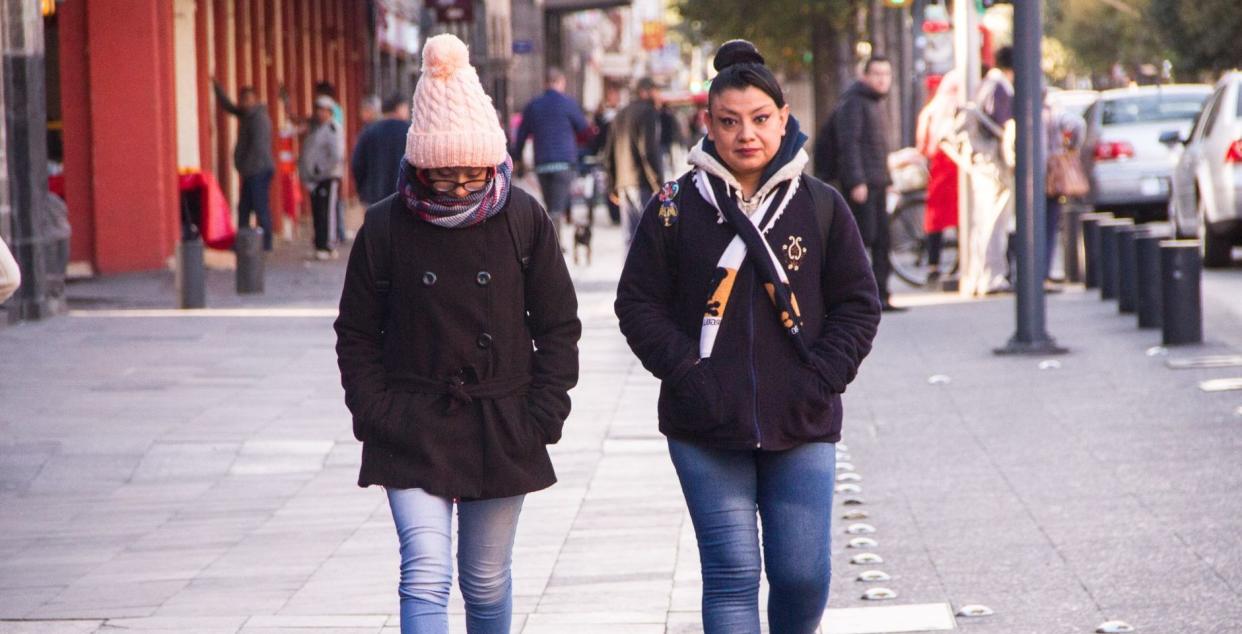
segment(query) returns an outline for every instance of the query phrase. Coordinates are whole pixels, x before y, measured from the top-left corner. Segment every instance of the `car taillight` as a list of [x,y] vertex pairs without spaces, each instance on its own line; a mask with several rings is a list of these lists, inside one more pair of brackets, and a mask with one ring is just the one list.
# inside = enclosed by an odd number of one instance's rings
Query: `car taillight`
[[1115,160],[1134,157],[1134,148],[1129,142],[1123,141],[1106,141],[1102,140],[1096,143],[1094,155],[1095,159],[1100,161]]
[[1225,162],[1230,163],[1242,163],[1242,139],[1239,139],[1229,145],[1225,158]]

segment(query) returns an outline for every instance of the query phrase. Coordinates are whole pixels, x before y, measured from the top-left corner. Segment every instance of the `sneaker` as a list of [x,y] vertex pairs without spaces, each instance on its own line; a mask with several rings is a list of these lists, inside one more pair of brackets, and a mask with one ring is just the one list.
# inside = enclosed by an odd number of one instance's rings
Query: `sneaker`
[[881,308],[882,312],[905,312],[910,310],[906,307],[897,306],[886,300],[882,302]]
[[940,271],[932,271],[928,273],[924,286],[927,288],[935,289],[939,287],[941,276]]
[[334,259],[334,251],[324,250],[316,250],[314,258],[318,261],[326,261]]

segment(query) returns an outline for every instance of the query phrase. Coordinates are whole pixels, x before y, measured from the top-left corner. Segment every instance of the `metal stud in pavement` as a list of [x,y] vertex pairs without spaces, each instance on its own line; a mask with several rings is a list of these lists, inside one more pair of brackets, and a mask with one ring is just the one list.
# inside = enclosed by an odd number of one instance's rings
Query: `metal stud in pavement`
[[891,589],[878,587],[868,589],[864,592],[861,598],[864,600],[875,601],[889,600],[897,598],[897,593]]
[[1167,356],[1168,352],[1167,348],[1160,346],[1154,346],[1149,348],[1145,352],[1146,356],[1152,357],[1159,356]]
[[963,606],[956,612],[956,616],[965,618],[974,617],[992,616],[994,614],[993,610],[986,606],[979,604],[969,604],[964,606]]
[[1051,370],[1060,369],[1062,366],[1061,362],[1057,360],[1044,360],[1039,362],[1038,367],[1039,370]]
[[836,455],[836,460],[841,461],[847,461],[847,462],[851,460],[851,455],[848,453],[838,451]]
[[1111,620],[1101,624],[1096,628],[1095,632],[1099,634],[1112,634],[1132,632],[1136,631],[1133,626],[1123,621],[1117,620]]
[[861,553],[851,558],[850,563],[853,565],[875,565],[883,563],[883,559],[877,554],[868,552],[866,553]]
[[861,582],[872,582],[887,581],[891,579],[890,575],[882,571],[873,569],[862,572],[857,578],[856,581]]
[[861,549],[874,548],[878,547],[878,542],[874,539],[867,537],[856,537],[847,542],[847,548],[854,549]]
[[860,474],[852,472],[845,472],[836,474],[836,481],[841,482],[858,482],[862,480],[862,476]]
[[872,525],[860,522],[849,525],[845,530],[846,534],[853,535],[862,535],[873,534],[876,532],[876,528]]
[[836,446],[837,451],[842,452],[848,452],[849,450],[848,446],[843,443],[837,443]]
[[852,521],[864,520],[869,518],[869,514],[867,511],[859,510],[854,510],[842,514],[841,520]]
[[839,494],[852,493],[861,493],[861,488],[859,485],[851,483],[847,483],[843,484],[839,484],[835,487],[834,491]]
[[843,500],[842,503],[845,506],[858,506],[865,505],[865,501],[863,498],[855,497],[848,497]]
[[941,374],[937,374],[929,377],[927,381],[929,385],[943,385],[951,383],[951,378],[947,375]]
[[836,471],[841,472],[854,472],[855,468],[853,464],[849,462],[837,462],[835,466]]

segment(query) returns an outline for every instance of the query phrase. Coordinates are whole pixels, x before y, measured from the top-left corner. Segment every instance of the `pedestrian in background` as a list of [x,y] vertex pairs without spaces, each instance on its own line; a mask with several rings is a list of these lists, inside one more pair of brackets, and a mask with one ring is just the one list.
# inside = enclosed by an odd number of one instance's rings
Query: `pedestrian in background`
[[351,160],[351,172],[360,200],[367,206],[381,200],[395,192],[399,168],[405,151],[406,135],[410,125],[409,116],[409,104],[403,95],[391,95],[382,104],[383,118],[370,123],[360,133],[353,149]]
[[1059,173],[1059,170],[1075,170],[1078,183],[1085,185],[1087,180],[1078,157],[1078,151],[1083,144],[1085,133],[1085,122],[1082,117],[1052,106],[1046,99],[1047,90],[1045,85],[1042,115],[1045,136],[1050,190],[1046,192],[1046,246],[1041,270],[1046,290],[1053,292],[1061,290],[1051,278],[1051,264],[1055,256],[1064,203],[1070,196],[1086,194],[1081,191],[1053,191],[1058,186],[1063,188],[1070,184],[1068,175]]
[[892,65],[886,57],[877,53],[864,62],[861,77],[843,93],[818,143],[827,143],[817,149],[817,167],[830,179],[839,183],[842,191],[846,193],[864,242],[871,251],[871,262],[884,311],[906,310],[891,304],[888,280],[891,271],[890,256],[891,244],[887,214],[886,193],[891,180],[887,167],[889,122],[882,103],[891,88],[893,77]]
[[[665,186],[647,206],[622,272],[615,306],[622,332],[641,363],[662,381],[657,415],[695,528],[702,568],[705,634],[758,634],[761,630],[758,603],[761,569],[765,566],[770,587],[767,615],[770,634],[811,634],[819,628],[830,585],[831,523],[836,451],[842,424],[841,396],[869,351],[881,316],[876,286],[855,221],[839,192],[802,172],[809,159],[802,147],[806,141],[776,79],[752,44],[736,39],[721,46],[713,61],[718,73],[709,90],[709,133],[687,158],[694,170]],[[755,513],[762,523],[762,550]]]
[[595,184],[593,206],[601,199],[607,205],[610,221],[614,225],[621,224],[621,212],[609,180],[608,175],[603,167],[605,163],[604,152],[612,124],[618,113],[620,101],[620,88],[609,82],[605,87],[603,97],[593,115],[592,123],[596,131],[587,149],[587,153],[596,158],[599,172]]
[[4,302],[12,296],[21,285],[21,270],[4,240],[0,238],[0,303]]
[[941,275],[940,264],[945,231],[958,225],[958,164],[941,148],[941,142],[952,138],[955,134],[956,118],[963,89],[960,71],[950,71],[943,76],[933,97],[919,113],[916,129],[916,148],[929,160],[929,176],[927,188],[924,219],[924,229],[927,243],[928,271],[927,285],[932,288],[938,283]]
[[270,208],[270,187],[275,168],[273,155],[272,124],[265,104],[258,101],[257,93],[252,86],[243,86],[238,92],[238,103],[232,103],[218,82],[213,79],[212,83],[219,107],[240,119],[234,151],[234,165],[241,179],[241,184],[238,205],[238,227],[251,227],[251,213],[256,217],[263,234],[264,251],[271,251],[273,247],[272,223]]
[[[340,106],[335,85],[327,80],[316,82],[313,93],[316,100],[321,96],[330,98],[333,104],[332,119],[343,132],[345,127],[344,109]],[[333,219],[335,239],[336,243],[344,243],[347,237],[344,220],[345,214],[345,205],[343,200],[338,197],[333,209],[334,219]]]
[[644,207],[663,182],[663,160],[661,144],[661,116],[657,105],[658,93],[654,80],[644,77],[637,82],[636,99],[618,113],[611,126],[604,150],[605,166],[614,195],[619,201],[626,230],[627,240],[632,241],[639,224]]
[[1012,128],[1013,98],[1013,52],[1010,46],[999,48],[995,56],[995,66],[987,71],[974,100],[979,109],[970,113],[967,128],[971,152],[971,209],[970,236],[966,243],[971,253],[962,276],[962,291],[969,295],[983,295],[1009,292],[1013,289],[1009,279],[1010,234],[1013,215],[1013,178],[1012,147],[1006,148],[1006,128]]
[[566,76],[559,68],[549,67],[546,72],[546,91],[527,105],[523,112],[512,153],[516,161],[521,161],[527,140],[533,136],[535,169],[545,205],[558,230],[568,216],[573,182],[577,172],[578,159],[577,136],[589,127],[580,106],[566,94]]
[[378,120],[384,115],[383,102],[379,96],[374,94],[370,94],[363,97],[359,110],[359,119],[361,124],[365,127]]
[[512,620],[512,551],[524,494],[551,486],[556,479],[545,444],[557,442],[571,405],[567,391],[577,383],[579,324],[575,292],[551,221],[530,195],[512,186],[512,163],[498,118],[461,41],[447,33],[426,41],[421,78],[416,88],[399,192],[372,206],[351,252],[336,325],[339,368],[356,436],[363,444],[359,486],[385,486],[400,543],[400,628],[404,634],[445,634],[453,570],[451,526],[454,506],[458,514],[458,569],[469,634],[509,634]]
[[302,144],[299,166],[300,175],[310,195],[314,233],[315,259],[328,260],[336,257],[335,244],[338,239],[336,210],[338,206],[345,151],[343,130],[332,117],[336,103],[328,96],[318,96],[315,101],[311,126]]

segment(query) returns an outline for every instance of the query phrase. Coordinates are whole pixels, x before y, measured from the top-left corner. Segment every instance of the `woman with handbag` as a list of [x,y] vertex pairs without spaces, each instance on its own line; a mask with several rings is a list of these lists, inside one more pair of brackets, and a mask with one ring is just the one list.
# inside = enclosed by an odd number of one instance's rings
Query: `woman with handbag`
[[928,253],[928,286],[936,286],[940,277],[939,265],[945,230],[958,225],[958,168],[952,158],[940,148],[941,142],[953,136],[955,132],[955,120],[962,91],[961,74],[957,71],[950,71],[944,75],[936,89],[935,95],[919,113],[916,136],[917,148],[929,161],[929,178],[925,205],[924,224]]
[[[880,319],[880,300],[866,251],[848,204],[836,190],[802,172],[809,158],[802,147],[807,139],[790,113],[780,85],[752,43],[735,39],[718,49],[708,100],[708,134],[688,155],[694,170],[663,186],[644,211],[622,273],[615,308],[628,343],[645,367],[663,381],[657,414],[695,529],[702,566],[702,615],[705,634],[759,634],[759,576],[764,565],[770,589],[767,613],[770,634],[810,634],[817,630],[827,600],[830,576],[830,531],[836,443],[841,438],[841,395],[868,353]],[[756,516],[763,523],[762,557]]]
[[401,556],[399,594],[402,634],[445,634],[453,565],[452,512],[458,512],[457,563],[469,634],[508,634],[512,618],[511,562],[517,523],[525,494],[548,487],[557,480],[545,445],[557,442],[570,407],[568,392],[578,380],[577,345],[581,332],[574,289],[550,219],[528,194],[512,186],[512,164],[495,110],[468,61],[467,46],[450,33],[426,41],[422,74],[413,98],[413,115],[395,194],[371,206],[351,251],[336,324],[338,365],[357,438],[363,442],[359,486],[384,486],[395,524]]
[[1042,113],[1046,142],[1047,163],[1046,178],[1046,236],[1044,258],[1040,264],[1046,290],[1059,291],[1050,277],[1051,265],[1058,242],[1058,233],[1064,204],[1071,198],[1085,196],[1089,190],[1089,184],[1079,156],[1079,150],[1084,140],[1085,122],[1081,117],[1052,107],[1047,103],[1045,89],[1045,101]]

